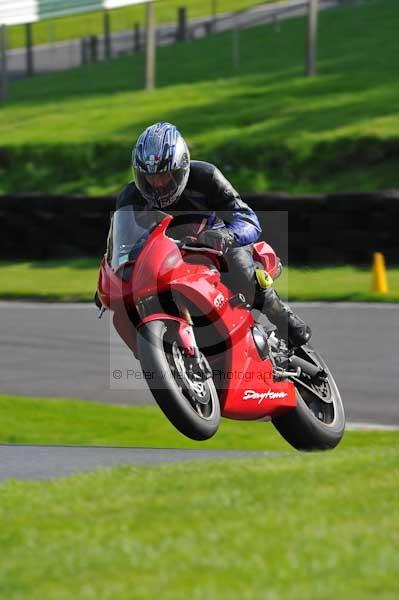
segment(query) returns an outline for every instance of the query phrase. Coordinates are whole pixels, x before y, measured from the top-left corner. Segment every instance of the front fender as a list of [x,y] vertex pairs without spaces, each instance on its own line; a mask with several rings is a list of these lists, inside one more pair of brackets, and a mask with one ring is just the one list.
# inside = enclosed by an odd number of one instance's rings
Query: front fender
[[144,326],[148,323],[154,321],[164,321],[175,322],[177,326],[178,337],[181,343],[181,347],[184,348],[185,352],[191,356],[193,356],[197,347],[192,327],[188,321],[180,317],[173,316],[166,313],[155,313],[144,317],[137,327],[139,328]]

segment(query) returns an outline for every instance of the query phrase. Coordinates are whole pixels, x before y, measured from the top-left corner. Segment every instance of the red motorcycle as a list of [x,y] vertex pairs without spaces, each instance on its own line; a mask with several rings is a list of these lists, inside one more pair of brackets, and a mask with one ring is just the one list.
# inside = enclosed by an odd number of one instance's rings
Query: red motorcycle
[[[113,325],[140,362],[146,380],[156,401],[166,416],[181,433],[194,440],[205,440],[214,435],[218,428],[221,416],[241,420],[270,420],[285,439],[295,448],[303,450],[335,448],[343,436],[345,425],[344,410],[338,388],[324,360],[310,345],[291,349],[269,322],[256,321],[244,295],[230,292],[222,281],[223,253],[190,241],[171,238],[173,216],[157,211],[137,215],[130,206],[115,211],[112,221],[107,249],[99,270],[98,295],[103,306],[113,311]],[[280,274],[281,264],[272,248],[265,241],[254,244],[254,260],[274,279]]]

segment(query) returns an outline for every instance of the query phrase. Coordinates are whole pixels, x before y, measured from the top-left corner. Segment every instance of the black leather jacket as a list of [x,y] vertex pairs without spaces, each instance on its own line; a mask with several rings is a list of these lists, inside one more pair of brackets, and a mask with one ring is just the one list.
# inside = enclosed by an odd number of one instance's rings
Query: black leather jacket
[[[260,236],[261,230],[257,216],[251,208],[243,201],[238,193],[231,184],[215,166],[209,163],[201,161],[191,161],[189,178],[186,188],[176,203],[166,209],[167,213],[184,218],[186,226],[189,222],[190,230],[185,233],[194,235],[204,228],[216,228],[225,226],[233,232],[236,246],[242,246],[254,243]],[[148,210],[147,202],[141,195],[134,182],[130,182],[122,191],[117,198],[116,208],[132,205],[135,210],[139,211]]]

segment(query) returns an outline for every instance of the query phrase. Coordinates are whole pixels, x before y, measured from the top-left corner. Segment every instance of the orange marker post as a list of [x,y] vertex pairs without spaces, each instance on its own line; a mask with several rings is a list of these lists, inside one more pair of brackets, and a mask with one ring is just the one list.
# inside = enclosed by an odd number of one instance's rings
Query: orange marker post
[[377,293],[384,294],[388,293],[388,284],[386,270],[385,259],[383,254],[379,252],[375,252],[373,255],[372,283],[372,291]]

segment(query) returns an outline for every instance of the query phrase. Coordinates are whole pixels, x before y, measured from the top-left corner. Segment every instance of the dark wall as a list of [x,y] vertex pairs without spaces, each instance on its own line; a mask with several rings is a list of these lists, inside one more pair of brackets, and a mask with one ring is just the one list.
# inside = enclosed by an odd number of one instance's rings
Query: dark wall
[[[373,251],[382,251],[389,262],[399,264],[399,190],[376,193],[347,193],[306,196],[292,196],[284,194],[247,195],[246,200],[261,215],[262,227],[265,238],[286,258],[293,264],[368,264]],[[285,239],[280,237],[283,227],[284,220],[282,213],[286,215],[288,233]]]
[[[368,264],[372,251],[383,251],[390,263],[399,263],[398,225],[399,221],[399,191],[371,194],[341,194],[302,196],[292,196],[285,194],[244,195],[244,199],[252,206],[259,216],[263,231],[263,237],[277,250],[284,262],[299,264]],[[114,207],[114,199],[110,197],[87,198],[80,197],[26,195],[0,197],[0,258],[9,260],[16,259],[46,259],[77,256],[101,256],[104,252],[111,211]]]
[[78,256],[101,256],[104,252],[111,211],[116,201],[109,197],[99,197],[95,198],[33,195],[17,195],[0,198],[0,225],[2,233],[0,240],[0,258],[5,259],[21,258],[44,259]]

